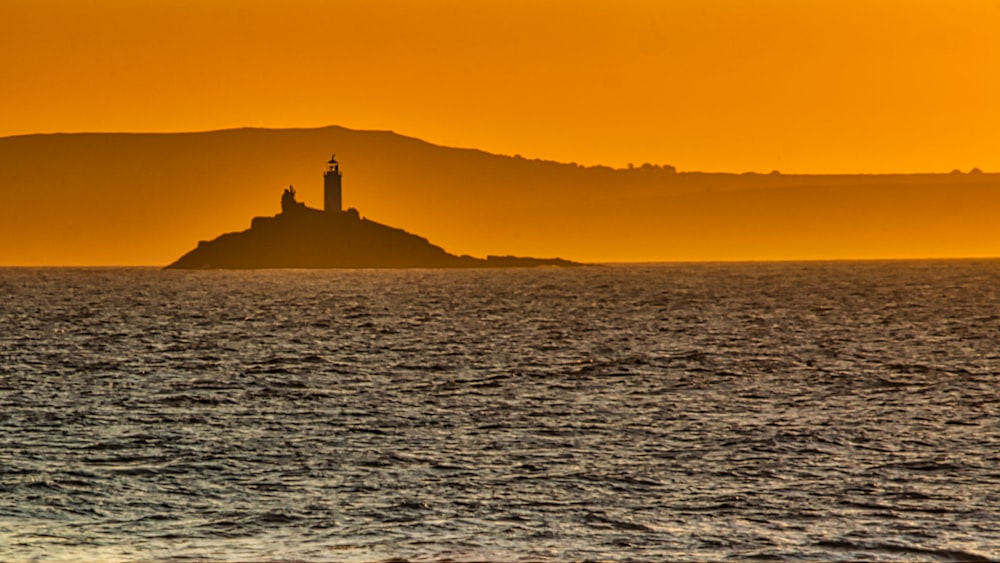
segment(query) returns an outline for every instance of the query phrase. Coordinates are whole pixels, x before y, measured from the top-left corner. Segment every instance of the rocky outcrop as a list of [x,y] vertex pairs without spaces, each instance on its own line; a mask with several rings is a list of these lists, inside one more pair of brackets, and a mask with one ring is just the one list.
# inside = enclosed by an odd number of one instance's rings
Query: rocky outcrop
[[252,269],[275,268],[499,268],[545,266],[577,266],[581,264],[559,259],[545,259],[503,256],[491,256],[486,259],[454,255],[416,235],[360,217],[357,211],[327,212],[309,208],[294,201],[294,191],[289,198],[287,189],[281,213],[275,216],[253,218],[250,230],[225,234],[211,241],[203,241],[195,248],[167,267],[171,269]]

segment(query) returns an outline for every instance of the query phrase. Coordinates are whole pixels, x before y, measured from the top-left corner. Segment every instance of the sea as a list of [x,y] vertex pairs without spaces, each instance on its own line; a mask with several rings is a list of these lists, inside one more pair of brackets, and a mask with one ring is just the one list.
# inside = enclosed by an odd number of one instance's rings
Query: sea
[[0,276],[0,561],[244,561],[777,561],[908,560],[983,561],[1000,559],[1000,261],[996,260],[610,265],[596,267],[482,270],[168,271],[152,268],[6,268]]

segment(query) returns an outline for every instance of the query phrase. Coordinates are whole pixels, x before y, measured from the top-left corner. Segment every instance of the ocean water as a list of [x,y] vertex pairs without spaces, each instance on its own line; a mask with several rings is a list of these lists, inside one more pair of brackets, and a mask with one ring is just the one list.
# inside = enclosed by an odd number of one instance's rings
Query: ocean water
[[663,265],[492,271],[313,271],[183,272],[148,269],[0,269],[0,560],[5,561],[433,561],[704,560],[985,560],[1000,558],[1000,261],[879,262]]

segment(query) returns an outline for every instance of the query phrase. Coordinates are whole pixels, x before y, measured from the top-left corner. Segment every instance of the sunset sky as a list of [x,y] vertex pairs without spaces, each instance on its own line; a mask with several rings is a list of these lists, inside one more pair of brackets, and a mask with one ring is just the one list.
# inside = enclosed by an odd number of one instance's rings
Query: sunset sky
[[489,1],[151,0],[4,0],[0,9],[0,136],[44,132],[113,131],[195,131],[237,127],[308,127],[336,124],[356,129],[387,129],[440,144],[584,164],[670,163],[683,170],[817,172],[947,172],[953,169],[1000,171],[1000,3],[996,0],[517,0]]

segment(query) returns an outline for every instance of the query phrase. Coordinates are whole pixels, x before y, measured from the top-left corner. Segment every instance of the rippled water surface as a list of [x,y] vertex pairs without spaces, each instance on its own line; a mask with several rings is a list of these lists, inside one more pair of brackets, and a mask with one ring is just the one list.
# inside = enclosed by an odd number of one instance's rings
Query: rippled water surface
[[170,272],[147,269],[6,269],[0,276],[0,561],[233,560],[568,560],[601,559],[983,560],[1000,556],[1000,261],[671,265],[538,270]]

